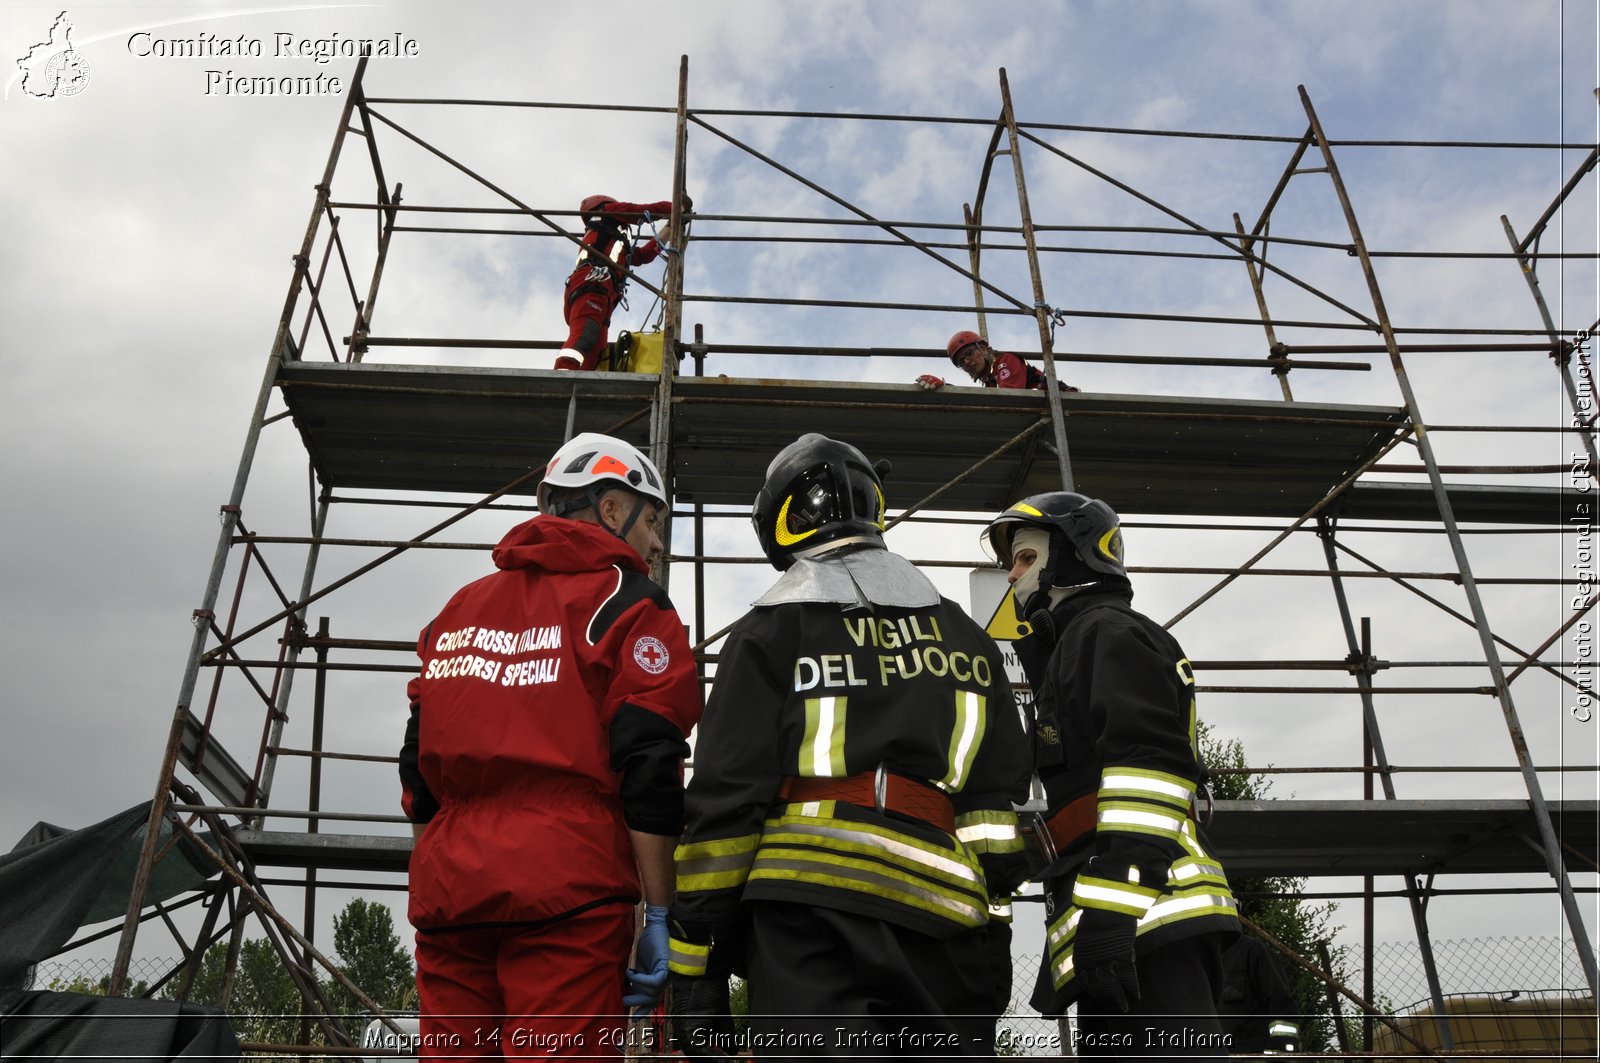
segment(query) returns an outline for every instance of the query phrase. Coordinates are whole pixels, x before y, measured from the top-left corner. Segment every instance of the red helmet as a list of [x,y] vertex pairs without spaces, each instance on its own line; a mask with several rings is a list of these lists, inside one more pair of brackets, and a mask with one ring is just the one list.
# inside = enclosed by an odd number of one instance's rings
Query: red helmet
[[947,353],[952,363],[959,366],[960,362],[958,355],[966,348],[974,344],[986,344],[985,340],[977,333],[969,330],[963,330],[955,333],[947,343]]
[[580,215],[586,217],[610,204],[617,202],[614,198],[600,194],[585,197],[580,204]]

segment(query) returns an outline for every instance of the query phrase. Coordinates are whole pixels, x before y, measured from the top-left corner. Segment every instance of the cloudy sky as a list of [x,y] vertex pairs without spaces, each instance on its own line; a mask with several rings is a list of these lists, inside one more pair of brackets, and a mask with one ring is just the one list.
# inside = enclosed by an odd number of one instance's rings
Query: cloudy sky
[[[839,2],[803,3],[241,5],[120,3],[68,9],[75,60],[54,97],[37,96],[62,45],[61,8],[8,3],[0,27],[0,233],[0,472],[9,514],[0,559],[8,619],[0,645],[9,739],[0,749],[0,844],[39,820],[87,824],[150,797],[211,555],[309,211],[355,62],[304,54],[362,37],[413,44],[367,71],[370,96],[674,106],[680,56],[688,55],[690,107],[957,117],[978,123],[888,123],[724,116],[709,121],[879,218],[955,225],[974,193],[1005,69],[1021,120],[1092,128],[1040,132],[1048,142],[1212,231],[1254,221],[1306,126],[1302,84],[1333,140],[1517,144],[1503,148],[1347,146],[1339,156],[1369,247],[1441,254],[1379,260],[1384,294],[1396,323],[1431,329],[1533,330],[1540,320],[1513,263],[1458,253],[1506,251],[1501,214],[1525,232],[1596,141],[1595,6],[1557,0],[1256,3]],[[1256,305],[1238,262],[1099,254],[1093,249],[1219,251],[1202,238],[1054,232],[1044,268],[1049,302],[1072,313],[1056,346],[1081,352],[1262,357],[1261,329],[1143,320],[1142,313],[1252,318]],[[670,115],[392,105],[387,113],[532,208],[565,210],[590,191],[651,201],[671,188]],[[374,331],[391,335],[558,339],[567,248],[543,237],[405,234],[389,263]],[[691,293],[970,304],[969,282],[913,251],[703,240],[689,263]],[[1346,651],[1324,580],[1244,581],[1174,629],[1194,659],[1335,659]],[[1407,367],[1429,421],[1459,425],[1562,425],[1569,412],[1548,358],[1526,354],[1418,356]],[[1350,765],[1360,760],[1355,699],[1209,694],[1202,713],[1259,765]],[[970,315],[696,304],[685,315],[714,341],[939,347]],[[844,219],[845,210],[698,128],[690,139],[689,188],[703,214]],[[1406,765],[1513,763],[1494,701],[1398,699],[1386,720],[1391,760]],[[409,640],[451,588],[482,570],[481,554],[407,559],[375,589],[332,608],[337,634]],[[1046,150],[1025,149],[1034,220],[1058,226],[1184,226]],[[1364,580],[1356,610],[1376,619],[1379,656],[1430,662],[1482,658],[1467,627]],[[1265,372],[1091,364],[1062,374],[1087,391],[1277,399],[1278,383]],[[287,420],[267,429],[245,510],[252,531],[304,534],[305,457]],[[1536,762],[1592,766],[1597,726],[1570,717],[1570,688],[1532,674],[1514,688]],[[403,710],[395,676],[340,678],[337,740],[356,752],[392,752]],[[501,207],[505,200],[381,130],[388,175],[412,204]],[[1499,905],[1486,927],[1480,902],[1436,901],[1437,936],[1564,933],[1557,903],[1547,895]],[[1268,536],[1129,530],[1135,564],[1236,566]],[[1571,572],[1571,540],[1545,536],[1472,536],[1468,546],[1480,575],[1555,578]],[[1569,587],[1486,590],[1497,631],[1530,650],[1565,621]],[[719,362],[713,373],[901,382],[949,366],[930,360]],[[1571,456],[1560,438],[1440,433],[1442,462],[1560,466]],[[1343,244],[1349,236],[1324,178],[1292,181],[1273,234]],[[1540,273],[1560,326],[1586,329],[1599,317],[1593,261],[1552,258]],[[1284,245],[1275,262],[1357,309],[1371,307],[1356,263],[1341,252]],[[1398,406],[1399,390],[1385,360],[1364,373],[1296,373],[1297,399]],[[1451,560],[1435,536],[1371,536],[1356,548],[1394,571],[1443,571]],[[1403,775],[1400,797],[1521,796],[1515,775]],[[1556,218],[1542,250],[1592,255],[1596,247],[1594,177]],[[735,618],[766,577],[748,568],[718,576],[707,595],[712,630]],[[1215,577],[1150,575],[1139,601],[1164,620],[1201,594]],[[441,517],[426,510],[352,516],[332,534],[405,538]],[[372,360],[549,367],[550,353],[387,352]],[[979,561],[969,529],[895,540],[911,556]],[[352,808],[389,812],[395,787],[388,767],[334,786]],[[1348,320],[1322,299],[1269,280],[1272,312],[1285,319]],[[1354,776],[1280,778],[1277,796],[1356,797]],[[695,236],[867,233],[706,220]],[[985,276],[1026,303],[1033,300],[1020,256],[992,255]],[[996,345],[1037,349],[1031,319],[992,317]],[[241,94],[251,78],[307,78],[315,91],[275,98]],[[1593,773],[1549,773],[1546,796],[1594,798]],[[996,170],[987,218],[1015,224],[1009,169]],[[1274,568],[1320,567],[1317,542],[1307,536],[1272,557]],[[722,522],[711,546],[748,557],[756,548],[739,521]],[[499,513],[456,529],[458,541],[491,542],[510,518]],[[1407,674],[1408,685],[1481,685],[1457,668]],[[357,273],[370,258],[370,216],[352,215]],[[359,167],[335,178],[336,198],[371,198]],[[1303,328],[1290,342],[1350,342],[1366,334]],[[323,573],[341,575],[371,554],[330,550]],[[638,289],[618,326],[643,323],[651,300]],[[1252,135],[1241,141],[1130,134],[1128,130]],[[1379,936],[1408,936],[1410,918],[1395,904]],[[542,229],[526,219],[485,216],[480,228]],[[947,594],[966,598],[964,571],[941,572]],[[1265,685],[1259,674],[1202,677],[1202,682]],[[299,563],[285,554],[279,574],[295,587]],[[253,752],[251,715],[234,752]],[[683,578],[673,592],[687,613],[693,599]]]

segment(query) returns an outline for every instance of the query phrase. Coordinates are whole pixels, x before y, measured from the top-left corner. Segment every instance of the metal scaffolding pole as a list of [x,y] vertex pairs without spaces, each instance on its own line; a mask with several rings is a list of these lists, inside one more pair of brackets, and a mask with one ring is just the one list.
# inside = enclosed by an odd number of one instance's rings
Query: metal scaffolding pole
[[1301,85],[1298,91],[1357,250],[1395,375],[1414,429],[1416,446],[1426,465],[1435,501],[1460,573],[1462,586],[1473,616],[1515,754],[1522,771],[1549,872],[1559,887],[1566,919],[1592,995],[1600,982],[1593,950],[1565,868],[1562,852],[1512,697],[1489,622],[1418,403],[1400,354],[1378,282],[1353,208],[1333,154],[1306,89]]
[[1016,186],[1034,299],[1034,314],[1040,337],[1048,399],[1051,410],[1055,446],[1063,491],[1075,491],[1075,485],[1065,427],[1065,412],[1061,404],[1062,395],[1053,352],[1053,329],[1051,308],[1045,300],[1018,136],[1012,101],[1006,71],[1002,68],[999,73],[1003,120],[1006,127]]
[[1600,477],[1600,457],[1597,453],[1593,430],[1594,410],[1584,415],[1584,405],[1580,397],[1577,383],[1572,377],[1571,364],[1574,346],[1563,339],[1543,294],[1537,275],[1535,261],[1526,253],[1522,242],[1518,240],[1507,216],[1501,215],[1500,220],[1518,261],[1551,343],[1550,352],[1562,381],[1573,416],[1573,423],[1581,429],[1580,436],[1589,458],[1588,470],[1591,478]]
[[[1371,650],[1371,637],[1369,620],[1363,616],[1359,641],[1334,546],[1335,522],[1325,515],[1318,518],[1318,532],[1329,568],[1331,582],[1345,635],[1352,671],[1356,679],[1362,705],[1364,743],[1376,764],[1385,799],[1394,801],[1396,792],[1376,713],[1372,680],[1374,657]],[[1405,891],[1415,927],[1441,1045],[1448,1051],[1454,1050],[1427,921],[1424,900],[1408,872]],[[1372,777],[1368,774],[1363,781],[1369,799]]]
[[[688,56],[680,56],[672,186],[672,211],[669,225],[671,242],[663,287],[663,356],[655,399],[652,434],[653,461],[665,479],[665,490],[669,501],[673,494],[674,473],[673,420],[673,386],[677,370],[679,338],[682,325],[684,263],[688,238],[685,202],[686,184]],[[664,520],[660,526],[664,550],[652,568],[652,578],[665,590],[669,584],[669,559],[671,551],[671,520]]]

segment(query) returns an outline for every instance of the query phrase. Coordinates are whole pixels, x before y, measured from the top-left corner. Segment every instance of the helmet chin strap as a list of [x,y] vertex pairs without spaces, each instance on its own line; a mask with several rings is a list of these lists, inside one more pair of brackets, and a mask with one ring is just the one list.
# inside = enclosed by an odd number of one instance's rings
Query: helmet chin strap
[[626,541],[629,533],[641,514],[647,501],[644,496],[632,491],[625,492],[633,501],[632,508],[620,529],[613,529],[606,523],[600,504],[604,495],[618,488],[609,486],[602,489],[591,488],[592,504],[597,518],[601,526],[618,538]]

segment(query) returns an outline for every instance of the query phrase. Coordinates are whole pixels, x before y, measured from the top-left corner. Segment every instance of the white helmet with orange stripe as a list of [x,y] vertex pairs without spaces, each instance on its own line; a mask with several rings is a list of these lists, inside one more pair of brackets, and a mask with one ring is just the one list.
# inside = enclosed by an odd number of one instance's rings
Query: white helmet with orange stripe
[[[605,491],[617,488],[625,489],[651,501],[659,510],[669,505],[662,478],[656,467],[642,451],[623,440],[597,433],[581,433],[564,444],[551,458],[537,494],[540,512],[561,517],[596,504]],[[556,488],[563,497],[555,501],[550,498]]]

